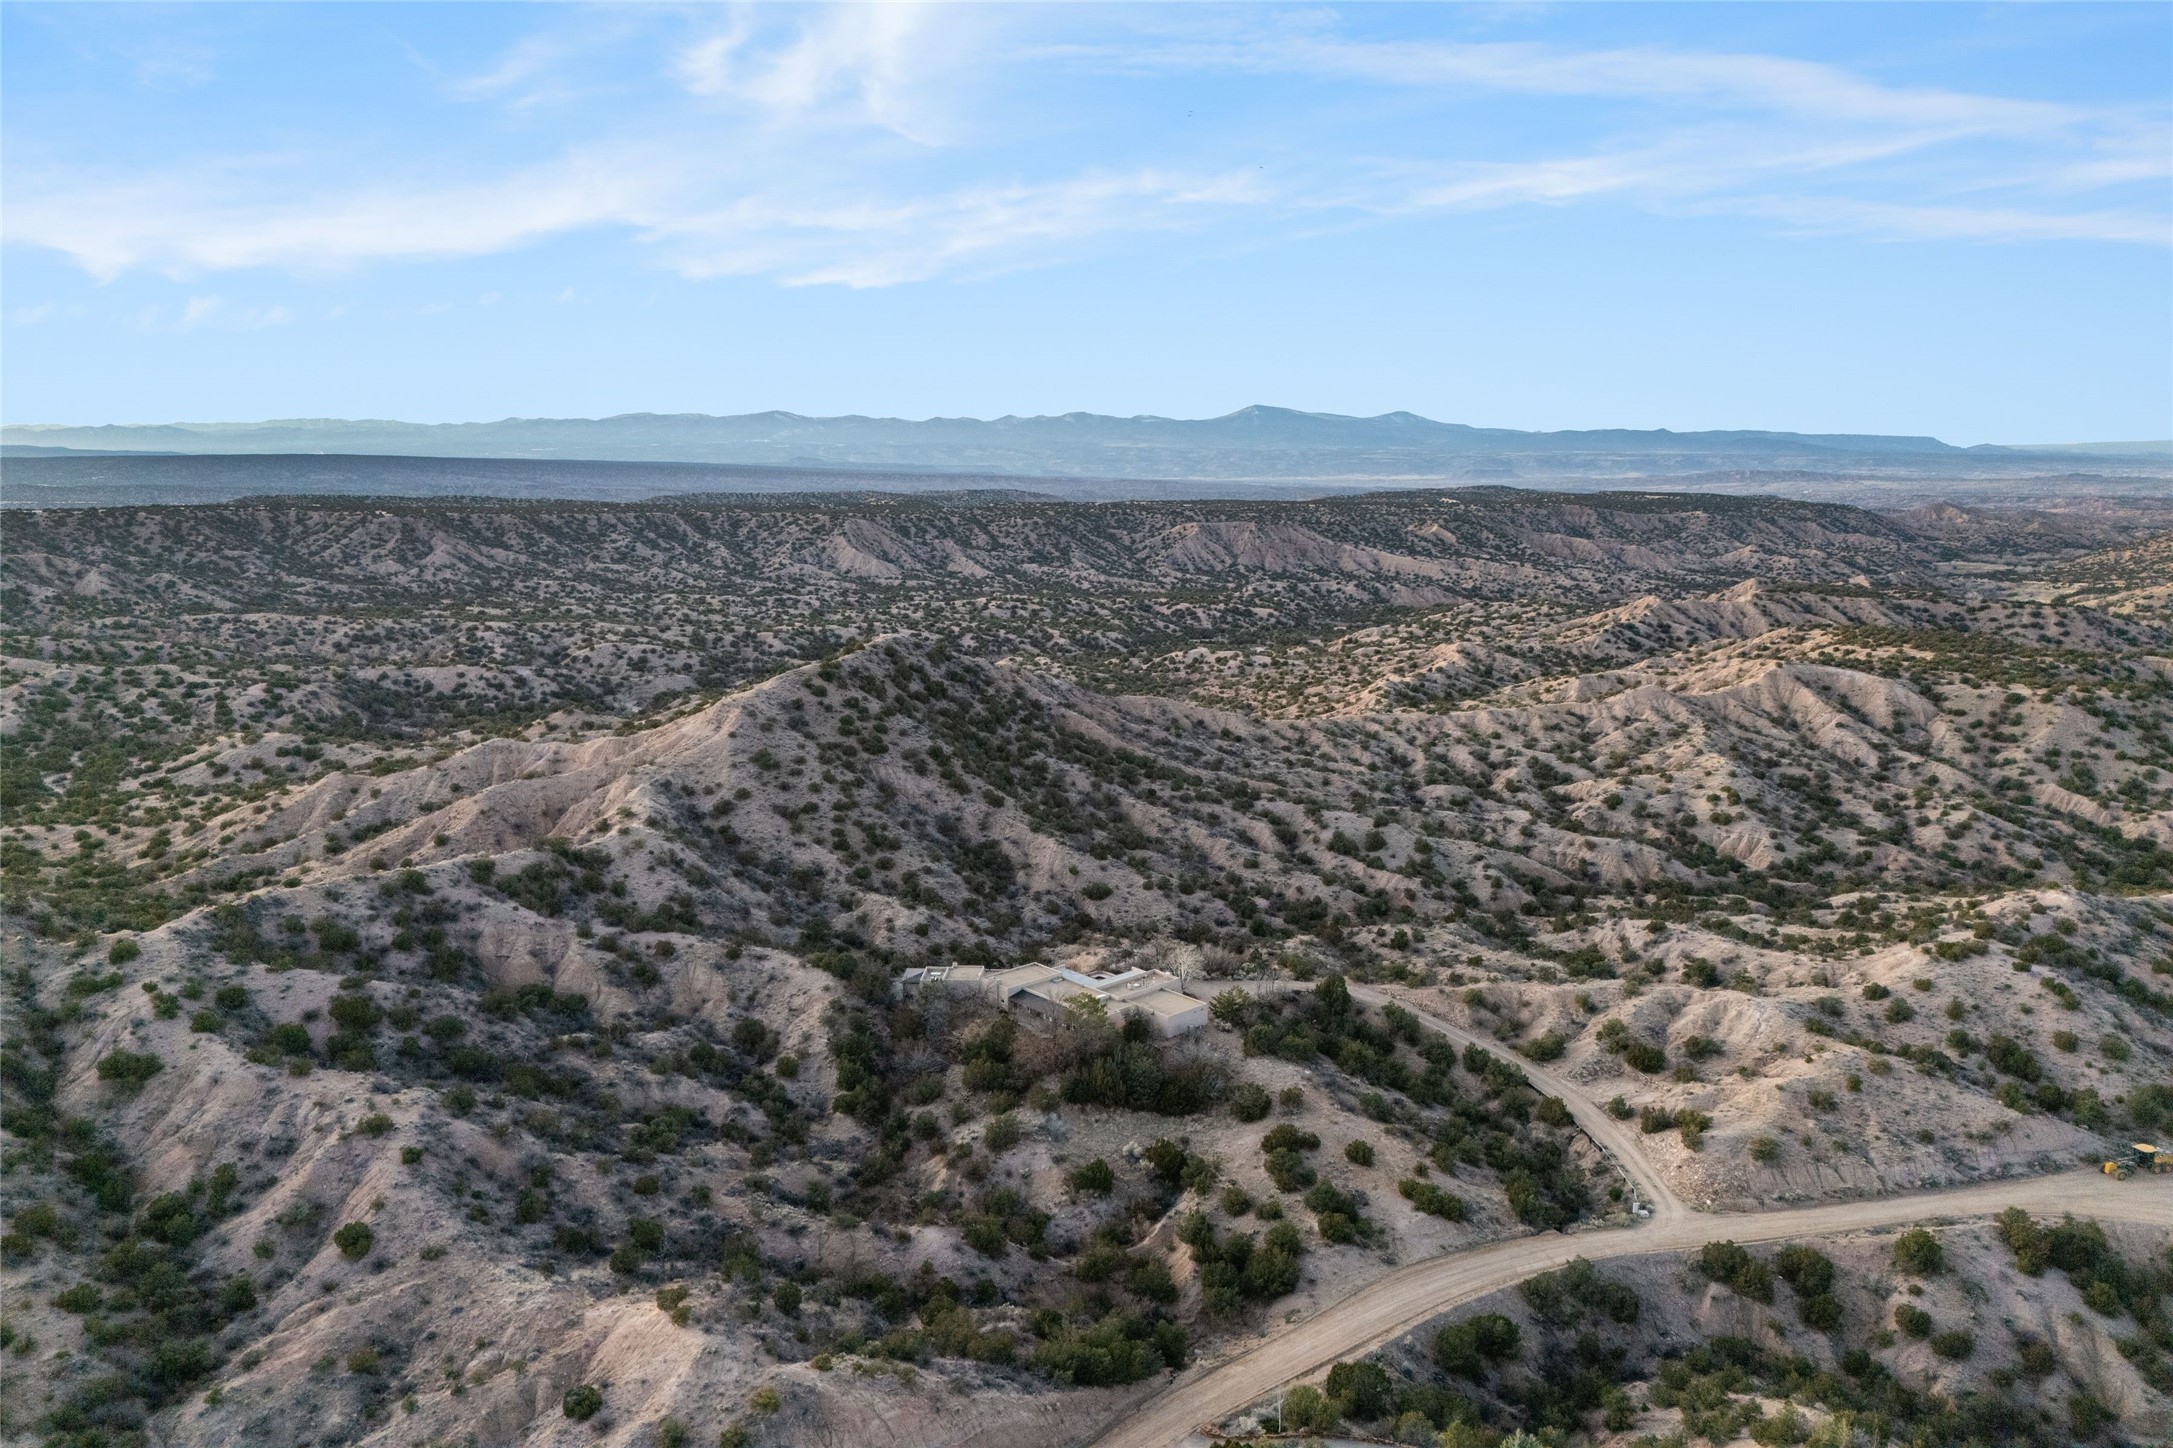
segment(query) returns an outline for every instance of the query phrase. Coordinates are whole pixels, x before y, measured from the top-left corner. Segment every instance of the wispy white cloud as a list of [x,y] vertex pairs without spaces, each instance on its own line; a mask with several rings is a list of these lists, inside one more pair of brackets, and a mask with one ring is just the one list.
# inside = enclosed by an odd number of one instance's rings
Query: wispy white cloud
[[1980,242],[2091,241],[2173,246],[2173,218],[2115,211],[2046,212],[2008,208],[1881,203],[1829,197],[1825,198],[1773,198],[1746,204],[1742,209],[1795,224],[1800,229],[1819,233],[1878,236],[1898,240],[1955,240]]
[[312,189],[294,176],[301,166],[213,165],[165,177],[112,179],[71,188],[22,183],[4,221],[6,239],[63,252],[96,276],[109,279],[141,266],[181,275],[274,266],[302,272],[336,271],[369,261],[442,259],[495,254],[556,234],[607,224],[641,227],[663,218],[686,175],[672,162],[615,148],[589,148],[498,176],[468,181],[402,185],[383,180],[350,190]]
[[285,304],[274,304],[270,307],[240,307],[217,293],[188,298],[173,308],[154,303],[137,310],[137,328],[148,333],[194,333],[198,330],[222,330],[226,333],[253,333],[269,326],[285,326],[297,318]]
[[788,26],[762,25],[763,12],[743,5],[727,12],[723,23],[678,49],[671,70],[688,93],[708,101],[739,106],[769,125],[876,128],[930,146],[951,139],[949,79],[982,63],[981,21],[969,11],[912,0],[891,0],[883,5],[788,8]]
[[751,199],[656,230],[651,236],[669,249],[679,270],[694,277],[740,274],[775,275],[787,285],[839,285],[861,289],[919,281],[966,269],[992,271],[1041,262],[1116,233],[1170,233],[1209,225],[1238,208],[1263,206],[1275,200],[1269,188],[1244,174],[1182,174],[1149,169],[1123,173],[1095,173],[1042,183],[976,187],[898,202],[800,203],[772,198]]
[[[741,190],[697,208],[690,199],[715,194],[716,180],[676,153],[613,147],[591,151],[500,178],[408,190],[386,187],[239,207],[204,201],[219,188],[210,176],[179,177],[152,184],[124,184],[19,204],[6,220],[10,239],[62,250],[101,278],[146,265],[183,277],[258,266],[325,273],[372,261],[481,256],[575,229],[608,226],[626,228],[685,276],[772,275],[791,285],[881,286],[926,279],[962,268],[1015,266],[1098,237],[1188,229],[1277,201],[1269,184],[1240,172],[1210,174],[1144,169],[961,188],[890,199],[840,198],[817,186]],[[208,317],[218,299],[199,298]]]
[[516,41],[489,69],[474,74],[450,78],[443,84],[447,93],[457,99],[469,101],[506,100],[530,101],[542,94],[560,93],[554,79],[561,66],[581,52],[573,36],[555,32],[539,32]]
[[[999,36],[980,11],[903,5],[699,12],[695,28],[546,29],[509,47],[485,70],[443,83],[450,98],[517,108],[579,93],[574,77],[601,43],[640,45],[659,84],[624,118],[588,107],[545,152],[509,162],[487,147],[394,158],[372,169],[311,154],[215,158],[139,172],[15,167],[0,236],[61,253],[101,279],[148,267],[184,278],[256,267],[323,273],[367,264],[485,256],[584,230],[617,229],[683,276],[765,275],[787,284],[874,287],[1042,264],[1134,239],[1240,226],[1249,239],[1320,225],[1526,206],[1616,205],[1756,217],[1779,229],[1937,240],[2168,243],[2162,182],[2171,167],[2164,116],[1885,83],[1794,57],[1639,47],[1580,50],[1532,43],[1358,42],[1312,12],[1225,13],[1076,41],[1084,22],[1066,12],[1063,38]],[[1546,148],[1450,123],[1398,132],[1401,155],[1309,133],[1303,110],[1241,159],[1217,149],[1125,155],[1122,141],[1085,158],[1043,160],[1006,147],[1001,114],[976,129],[961,123],[959,97],[988,86],[998,65],[1017,75],[1295,75],[1457,107],[1500,94],[1578,99],[1581,140]]]
[[[1422,91],[1457,102],[1497,93],[1646,103],[1648,114],[1597,149],[1569,155],[1406,163],[1346,186],[1341,202],[1387,215],[1627,198],[1655,205],[1762,216],[1873,236],[1980,241],[2087,240],[2164,244],[2173,239],[2161,195],[2139,206],[2070,210],[2065,196],[2173,177],[2173,131],[2164,115],[1878,83],[1831,65],[1763,54],[1690,52],[1655,46],[1576,50],[1531,43],[1359,42],[1342,38],[1316,12],[1302,12],[1287,23],[1235,36],[1214,22],[1110,43],[1058,46],[1054,51],[1118,70],[1282,74]],[[1910,180],[1940,192],[2005,191],[2014,198],[2003,206],[1912,204],[1824,195],[1816,184],[1844,185],[1874,167],[1975,142],[2006,148]]]
[[2086,108],[1929,88],[1886,86],[1823,63],[1752,53],[1703,53],[1658,46],[1579,50],[1528,42],[1447,43],[1421,41],[1363,42],[1320,31],[1285,33],[1214,39],[1167,38],[1140,43],[1062,47],[1068,53],[1123,68],[1303,75],[1406,88],[1645,101],[1795,115],[1819,121],[1906,126],[1949,134],[2032,134],[2087,122],[2094,114]]
[[[235,306],[223,295],[207,294],[189,297],[182,305],[171,327],[174,331],[185,332],[208,326],[229,330],[253,330],[286,325],[295,319],[291,310],[284,305],[258,306]],[[163,311],[153,310],[143,314],[146,327],[158,326],[163,318]]]
[[127,50],[137,82],[150,89],[169,91],[193,89],[210,83],[215,77],[216,53],[207,46],[168,39],[131,45]]

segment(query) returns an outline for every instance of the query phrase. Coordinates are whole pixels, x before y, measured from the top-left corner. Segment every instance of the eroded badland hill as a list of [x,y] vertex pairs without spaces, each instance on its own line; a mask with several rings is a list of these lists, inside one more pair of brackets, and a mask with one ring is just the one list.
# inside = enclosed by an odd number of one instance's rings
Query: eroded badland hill
[[[1735,1212],[2066,1170],[2173,1125],[2173,559],[2146,507],[1888,513],[1779,500],[1472,490],[1293,503],[1075,505],[952,498],[624,505],[293,501],[7,514],[0,793],[7,977],[4,1434],[59,1443],[1063,1444],[1082,1441],[1186,1364],[1228,1356],[1403,1264],[1522,1234],[1629,1226],[1655,1204]],[[1483,1445],[1518,1427],[1566,1441],[1981,1442],[2143,1441],[2168,1429],[2167,1250],[2130,1228],[2088,1240],[2049,1221],[1951,1235],[1942,1273],[1895,1274],[1889,1242],[1791,1258],[1650,1260],[1580,1306],[1541,1286],[1447,1336],[1394,1344],[1317,1395],[1321,1413],[1411,1442]],[[1214,1005],[1209,1027],[1177,1038],[1091,1006],[1036,1020],[907,972],[1042,961],[1086,974],[1155,968]],[[1619,1343],[1588,1345],[1579,1324],[1613,1302]]]

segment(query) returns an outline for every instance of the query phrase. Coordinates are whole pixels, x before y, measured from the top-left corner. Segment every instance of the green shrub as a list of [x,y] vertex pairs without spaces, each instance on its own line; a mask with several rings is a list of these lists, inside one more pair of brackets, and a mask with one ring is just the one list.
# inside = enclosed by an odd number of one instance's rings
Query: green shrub
[[1843,1319],[1843,1307],[1838,1297],[1830,1293],[1797,1298],[1798,1318],[1807,1326],[1818,1331],[1832,1331],[1840,1327]]
[[1567,1040],[1561,1033],[1551,1031],[1525,1041],[1516,1048],[1520,1054],[1537,1063],[1548,1063],[1558,1059],[1566,1052]]
[[264,1039],[264,1045],[276,1055],[307,1057],[312,1054],[314,1047],[308,1028],[294,1021],[272,1027]]
[[982,1141],[992,1155],[1000,1154],[1018,1145],[1023,1138],[1023,1129],[1015,1116],[1007,1112],[994,1117],[984,1130]]
[[2116,1411],[2085,1390],[2075,1392],[2068,1400],[2068,1414],[2072,1431],[2080,1441],[2094,1438],[2119,1417]]
[[1399,1181],[1398,1190],[1417,1210],[1454,1223],[1466,1220],[1467,1205],[1460,1196],[1442,1190],[1430,1182],[1409,1178]]
[[1001,1258],[1007,1254],[1010,1245],[1000,1218],[987,1214],[981,1214],[969,1219],[964,1225],[962,1234],[968,1245],[984,1255],[994,1258]]
[[163,1064],[156,1055],[117,1050],[100,1059],[96,1068],[98,1076],[123,1091],[131,1093],[138,1090],[163,1069]]
[[567,1390],[562,1399],[562,1412],[566,1418],[579,1422],[584,1422],[594,1417],[602,1409],[604,1400],[602,1391],[593,1385],[581,1384]]
[[1634,1324],[1641,1314],[1641,1301],[1632,1287],[1603,1275],[1587,1259],[1577,1258],[1561,1269],[1529,1278],[1519,1284],[1519,1291],[1540,1320],[1555,1328],[1571,1328],[1597,1316],[1622,1325]]
[[1896,1327],[1908,1337],[1921,1340],[1929,1337],[1935,1329],[1934,1320],[1929,1313],[1911,1303],[1903,1303],[1896,1306],[1894,1313]]
[[1833,1262],[1817,1250],[1806,1246],[1792,1245],[1779,1249],[1773,1260],[1774,1271],[1788,1283],[1795,1294],[1799,1319],[1814,1329],[1825,1331],[1838,1326],[1842,1317],[1841,1304],[1832,1291],[1837,1275]]
[[1278,1431],[1301,1433],[1324,1433],[1332,1431],[1338,1424],[1340,1415],[1335,1401],[1318,1388],[1302,1384],[1290,1389],[1280,1400]]
[[1254,1122],[1265,1118],[1272,1109],[1272,1099],[1264,1088],[1252,1082],[1246,1082],[1237,1087],[1230,1099],[1230,1108],[1234,1117],[1243,1122]]
[[56,1295],[52,1300],[52,1305],[64,1311],[77,1314],[85,1314],[98,1311],[103,1304],[103,1294],[96,1285],[85,1281]]
[[357,1221],[344,1224],[333,1235],[333,1243],[348,1260],[360,1260],[369,1254],[374,1244],[374,1232],[368,1224]]
[[1434,1360],[1443,1370],[1453,1375],[1476,1379],[1483,1376],[1487,1365],[1516,1358],[1521,1350],[1521,1333],[1513,1321],[1499,1314],[1485,1314],[1442,1329],[1436,1336],[1433,1347]]
[[1708,1244],[1702,1248],[1696,1263],[1701,1273],[1711,1280],[1727,1286],[1742,1296],[1764,1303],[1772,1302],[1774,1274],[1769,1266],[1731,1240]]
[[140,944],[134,939],[125,937],[114,942],[109,949],[107,956],[109,963],[117,965],[124,964],[139,958],[141,954]]
[[383,1019],[383,1012],[372,998],[365,994],[342,994],[333,996],[327,1008],[329,1017],[345,1031],[364,1032],[373,1029]]
[[1074,1190],[1096,1194],[1106,1194],[1114,1188],[1116,1179],[1114,1170],[1105,1159],[1096,1158],[1075,1169],[1070,1176],[1070,1184]]
[[1940,1357],[1956,1361],[1965,1360],[1973,1355],[1975,1347],[1974,1334],[1964,1329],[1954,1329],[1934,1334],[1930,1339],[1932,1350]]
[[1349,1162],[1362,1167],[1371,1167],[1375,1160],[1375,1150],[1371,1144],[1363,1140],[1355,1139],[1346,1144],[1344,1155]]
[[1146,1300],[1166,1305],[1175,1302],[1178,1296],[1178,1289],[1166,1261],[1160,1257],[1144,1256],[1133,1260],[1126,1276],[1126,1286],[1130,1291]]
[[1265,1162],[1265,1169],[1278,1190],[1285,1192],[1299,1191],[1311,1185],[1317,1178],[1317,1174],[1296,1151],[1284,1149],[1268,1153]]
[[1331,1367],[1324,1386],[1328,1397],[1334,1401],[1343,1416],[1362,1422],[1378,1421],[1389,1416],[1396,1407],[1395,1381],[1380,1363],[1367,1359],[1354,1362],[1338,1362]]
[[2028,1082],[2035,1082],[2042,1078],[2042,1068],[2036,1057],[2018,1042],[2003,1034],[1996,1034],[1985,1044],[1986,1059],[2000,1072]]
[[1896,1239],[1893,1251],[1893,1259],[1897,1269],[1919,1276],[1935,1275],[1945,1265],[1943,1248],[1938,1238],[1926,1228],[1912,1228]]
[[1799,1245],[1782,1247],[1775,1255],[1772,1264],[1777,1274],[1800,1296],[1813,1296],[1831,1292],[1837,1275],[1834,1263],[1815,1248]]
[[1136,1381],[1183,1366],[1187,1348],[1185,1332],[1176,1322],[1150,1319],[1126,1313],[1114,1313],[1086,1327],[1063,1327],[1053,1332],[1035,1351],[1033,1363],[1056,1382],[1083,1387],[1113,1386]]

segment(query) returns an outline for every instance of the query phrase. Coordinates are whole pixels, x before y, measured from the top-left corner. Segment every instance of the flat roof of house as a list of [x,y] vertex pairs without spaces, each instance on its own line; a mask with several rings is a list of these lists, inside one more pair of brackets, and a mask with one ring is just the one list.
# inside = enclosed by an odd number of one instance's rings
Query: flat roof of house
[[1183,1015],[1194,1009],[1206,1010],[1208,1002],[1166,990],[1158,990],[1118,1002],[1123,1010],[1140,1009],[1154,1015],[1168,1017]]
[[1072,981],[1059,978],[1053,978],[1024,987],[1020,994],[1032,994],[1051,1001],[1066,1001],[1073,997],[1081,995],[1099,995],[1091,988]]
[[921,968],[918,977],[921,981],[928,983],[947,981],[962,983],[979,982],[986,973],[986,967],[977,965],[938,965]]

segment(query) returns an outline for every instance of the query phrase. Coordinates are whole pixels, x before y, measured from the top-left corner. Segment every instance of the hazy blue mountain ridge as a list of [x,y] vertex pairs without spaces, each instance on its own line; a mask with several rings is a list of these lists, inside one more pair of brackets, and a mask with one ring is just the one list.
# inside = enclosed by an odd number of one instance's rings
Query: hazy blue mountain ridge
[[[596,419],[507,418],[489,423],[418,424],[387,420],[291,419],[251,423],[10,426],[0,430],[0,442],[17,447],[194,454],[342,454],[887,468],[1032,476],[1295,479],[1522,476],[1537,470],[1635,474],[1721,467],[1971,466],[2042,458],[2032,449],[1957,447],[1930,437],[1729,430],[1692,432],[1622,429],[1531,432],[1438,422],[1405,411],[1364,418],[1255,405],[1218,418],[1115,417],[1086,413],[1031,417],[902,419],[855,416],[817,418],[776,411],[729,416],[636,413]],[[2106,456],[2151,458],[2150,445],[2124,444]],[[2068,462],[2094,456],[2084,444],[2061,450]]]

